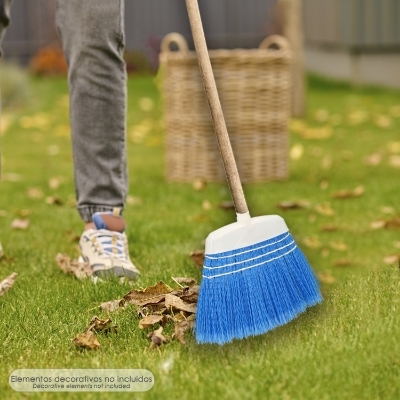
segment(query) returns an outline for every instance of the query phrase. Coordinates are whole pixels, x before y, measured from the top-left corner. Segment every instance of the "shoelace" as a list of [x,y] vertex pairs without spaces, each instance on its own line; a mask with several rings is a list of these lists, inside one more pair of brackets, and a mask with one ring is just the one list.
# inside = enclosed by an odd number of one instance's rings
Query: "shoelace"
[[126,237],[123,233],[109,231],[107,230],[101,229],[92,232],[90,236],[100,256],[105,258],[110,257],[117,258],[123,261],[128,261],[127,250],[127,242]]

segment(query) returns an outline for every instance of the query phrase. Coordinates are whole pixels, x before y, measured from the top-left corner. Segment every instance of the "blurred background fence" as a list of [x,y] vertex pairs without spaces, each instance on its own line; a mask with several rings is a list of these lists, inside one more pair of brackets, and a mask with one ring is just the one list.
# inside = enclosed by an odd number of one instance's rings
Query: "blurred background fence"
[[[274,33],[285,33],[301,58],[303,38],[305,45],[305,65],[308,70],[328,77],[346,80],[356,83],[369,83],[392,87],[400,87],[400,0],[200,0],[200,6],[203,17],[205,31],[210,48],[247,48],[256,47],[265,36]],[[184,35],[190,43],[191,38],[184,0],[126,0],[126,49],[143,55],[153,68],[157,67],[160,41],[165,34],[176,31]],[[15,0],[12,11],[12,24],[7,33],[4,42],[5,57],[16,59],[25,65],[35,52],[42,47],[58,41],[54,20],[55,8],[55,0]],[[296,34],[284,27],[285,23],[281,10],[289,5],[293,8],[289,21],[297,21],[298,28]],[[299,23],[302,19],[304,30]],[[299,37],[298,43],[293,42]]]
[[[256,47],[266,35],[274,30],[271,26],[271,19],[276,0],[221,0],[217,2],[213,0],[200,0],[200,5],[209,46],[213,48]],[[182,34],[191,42],[190,29],[184,0],[125,0],[125,9],[126,49],[146,52],[150,57],[152,51],[158,47],[163,36],[170,32],[176,31]],[[41,47],[54,43],[58,40],[54,21],[55,7],[55,0],[15,0],[12,9],[12,24],[9,28],[3,45],[6,58],[12,58],[26,63],[33,54]]]

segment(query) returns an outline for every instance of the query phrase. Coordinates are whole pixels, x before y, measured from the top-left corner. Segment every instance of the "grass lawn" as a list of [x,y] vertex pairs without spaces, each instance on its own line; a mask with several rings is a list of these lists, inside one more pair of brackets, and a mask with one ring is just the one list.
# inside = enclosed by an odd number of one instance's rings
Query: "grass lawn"
[[[133,307],[109,315],[118,326],[118,334],[99,335],[101,346],[97,351],[79,351],[70,340],[85,329],[93,316],[106,316],[97,306],[102,302],[119,298],[130,290],[130,285],[115,280],[96,283],[65,275],[56,265],[55,256],[60,252],[75,258],[79,255],[75,238],[81,234],[82,224],[74,207],[73,171],[69,132],[67,84],[64,79],[37,79],[32,80],[33,96],[30,103],[22,107],[4,110],[2,148],[4,161],[0,195],[0,238],[6,255],[0,261],[0,281],[15,271],[19,274],[15,284],[0,300],[0,397],[6,399],[93,399],[104,398],[171,399],[400,399],[400,278],[398,264],[400,249],[400,92],[372,89],[356,89],[311,78],[308,100],[308,117],[291,123],[291,172],[288,181],[246,185],[244,189],[253,215],[281,214],[320,278],[324,301],[289,324],[264,335],[222,346],[206,345],[198,346],[191,335],[185,347],[173,341],[155,351],[150,349],[146,333],[138,328],[138,320]],[[235,220],[234,212],[221,209],[216,205],[231,198],[225,184],[209,184],[199,192],[190,184],[167,184],[164,178],[163,130],[159,94],[153,78],[135,77],[129,79],[129,113],[128,117],[130,192],[130,203],[126,209],[131,257],[143,274],[134,287],[146,287],[160,280],[172,285],[171,277],[184,276],[200,279],[201,271],[187,256],[192,250],[201,249],[208,233]],[[17,368],[146,368],[153,372],[156,380],[153,389],[145,393],[46,393],[16,393],[8,385],[8,375]],[[277,205],[284,200],[307,202],[307,207],[282,211]],[[22,217],[30,219],[28,230],[11,230],[11,221]],[[334,193],[346,189],[345,198],[333,198]],[[62,201],[62,205],[49,204],[54,197]],[[211,210],[201,206],[205,200],[212,204]]]

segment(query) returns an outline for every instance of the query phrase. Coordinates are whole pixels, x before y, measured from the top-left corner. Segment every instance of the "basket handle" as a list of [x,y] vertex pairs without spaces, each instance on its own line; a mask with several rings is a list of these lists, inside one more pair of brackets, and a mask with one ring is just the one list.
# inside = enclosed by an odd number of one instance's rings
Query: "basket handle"
[[247,214],[249,220],[248,210],[237,168],[227,130],[215,82],[210,60],[206,43],[197,0],[186,0],[186,3],[192,32],[204,86],[211,113],[212,119],[220,150],[225,170],[228,183],[237,214]]
[[187,42],[183,35],[180,34],[176,32],[173,32],[168,34],[162,39],[161,46],[161,52],[171,52],[170,45],[174,42],[177,46],[179,51],[185,52],[189,50]]
[[259,49],[265,49],[267,50],[273,45],[277,46],[279,50],[290,50],[290,44],[288,40],[284,37],[280,35],[272,35],[267,37],[263,40],[259,46]]

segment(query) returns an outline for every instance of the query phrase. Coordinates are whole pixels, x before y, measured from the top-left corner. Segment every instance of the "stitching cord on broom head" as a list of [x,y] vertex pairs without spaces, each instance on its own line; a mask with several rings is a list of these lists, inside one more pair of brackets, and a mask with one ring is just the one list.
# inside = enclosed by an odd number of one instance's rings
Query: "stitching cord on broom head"
[[[286,232],[276,237],[239,249],[228,252],[206,256],[203,271],[203,277],[207,279],[211,279],[222,276],[230,275],[250,269],[258,266],[262,266],[279,259],[289,254],[294,250],[298,249],[296,244],[289,232]],[[285,259],[282,263],[285,264]]]
[[277,252],[281,250],[290,246],[296,242],[292,241],[291,242],[283,246],[282,247],[271,251],[252,258],[247,259],[242,261],[235,262],[223,265],[224,266],[217,266],[213,267],[203,266],[203,268],[212,270],[230,267],[230,266],[242,264],[246,262],[252,261],[266,256]]
[[233,271],[219,274],[211,276],[208,276],[202,275],[202,277],[208,279],[212,279],[223,276],[230,275],[241,272],[245,270],[251,269],[256,267],[261,266],[281,258],[289,254],[295,250],[297,249],[297,245],[295,243],[294,247],[287,252],[277,257],[264,261],[260,263],[256,264]]
[[197,0],[186,0],[190,23],[202,77],[215,131],[218,141],[219,147],[223,162],[228,183],[237,214],[244,214],[248,213],[248,209],[244,195],[227,130],[219,98],[212,69],[209,57],[202,24]]
[[[258,247],[254,247],[253,248],[254,244],[251,249],[242,252],[236,253],[234,255],[235,257],[244,254],[251,252],[253,252],[267,247],[275,245],[275,244],[285,240],[285,239],[289,237],[290,233],[288,232],[284,237],[274,242],[266,244],[261,245]],[[212,260],[215,259],[215,260],[219,260],[222,258],[229,258],[233,256],[232,254],[226,255],[225,256],[221,254],[216,257],[205,254],[205,257]]]

